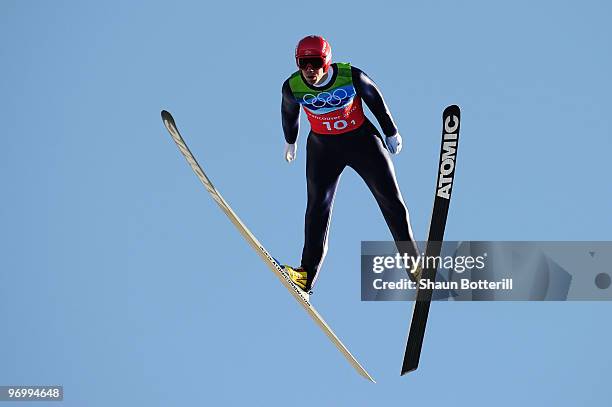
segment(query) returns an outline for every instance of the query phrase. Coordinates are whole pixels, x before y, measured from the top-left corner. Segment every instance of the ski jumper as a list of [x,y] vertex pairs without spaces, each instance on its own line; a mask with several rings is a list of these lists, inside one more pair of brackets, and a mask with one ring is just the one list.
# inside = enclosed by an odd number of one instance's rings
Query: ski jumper
[[397,134],[397,128],[379,90],[371,79],[363,72],[347,63],[333,63],[329,72],[331,76],[326,84],[319,87],[308,84],[303,78],[300,71],[295,72],[283,84],[281,109],[283,129],[286,143],[294,144],[298,138],[300,106],[304,109],[311,126],[306,148],[307,207],[305,217],[305,236],[301,265],[306,270],[314,273],[313,286],[327,250],[327,237],[334,198],[340,176],[345,167],[351,167],[363,179],[375,198],[400,252],[413,256],[418,255],[418,249],[414,240],[409,220],[409,216],[396,180],[394,167],[380,134],[376,128],[364,114],[362,104],[363,100],[379,122],[384,134],[389,137]]

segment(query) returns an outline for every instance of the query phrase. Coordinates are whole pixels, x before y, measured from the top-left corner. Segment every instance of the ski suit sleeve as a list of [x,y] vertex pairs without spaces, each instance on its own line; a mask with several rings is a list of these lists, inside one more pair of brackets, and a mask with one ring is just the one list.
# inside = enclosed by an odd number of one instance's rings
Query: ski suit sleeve
[[390,137],[398,133],[398,129],[394,122],[390,112],[386,105],[381,92],[373,81],[362,71],[355,67],[351,67],[353,83],[357,93],[373,113],[380,125],[385,136]]
[[281,107],[282,125],[285,139],[287,143],[294,144],[298,138],[300,106],[293,96],[287,79],[282,86],[282,102]]

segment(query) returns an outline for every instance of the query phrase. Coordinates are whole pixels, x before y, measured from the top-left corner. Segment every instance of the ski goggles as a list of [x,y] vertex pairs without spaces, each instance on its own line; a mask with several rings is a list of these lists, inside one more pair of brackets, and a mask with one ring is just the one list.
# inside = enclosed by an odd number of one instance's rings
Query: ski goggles
[[322,68],[324,64],[324,59],[319,57],[309,57],[307,58],[298,58],[298,65],[300,69],[305,70],[308,66],[309,65],[314,69],[316,70]]

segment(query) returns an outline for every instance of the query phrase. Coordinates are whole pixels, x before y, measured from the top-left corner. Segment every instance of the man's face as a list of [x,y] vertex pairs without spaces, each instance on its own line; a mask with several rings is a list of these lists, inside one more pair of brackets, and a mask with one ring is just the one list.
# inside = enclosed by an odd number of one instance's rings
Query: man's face
[[298,61],[301,72],[305,79],[308,84],[313,85],[319,82],[325,74],[323,67],[323,59],[317,57],[315,58],[300,58]]

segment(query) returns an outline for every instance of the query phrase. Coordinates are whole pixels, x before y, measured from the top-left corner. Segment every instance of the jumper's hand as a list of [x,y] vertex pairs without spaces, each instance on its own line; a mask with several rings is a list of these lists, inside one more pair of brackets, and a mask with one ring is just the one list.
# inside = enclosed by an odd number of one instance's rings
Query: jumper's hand
[[398,132],[396,135],[389,137],[386,138],[387,149],[388,149],[390,153],[395,154],[399,154],[402,148],[402,140],[401,136]]
[[285,145],[284,154],[285,160],[289,163],[290,163],[295,159],[297,152],[297,143],[292,144],[286,143]]

